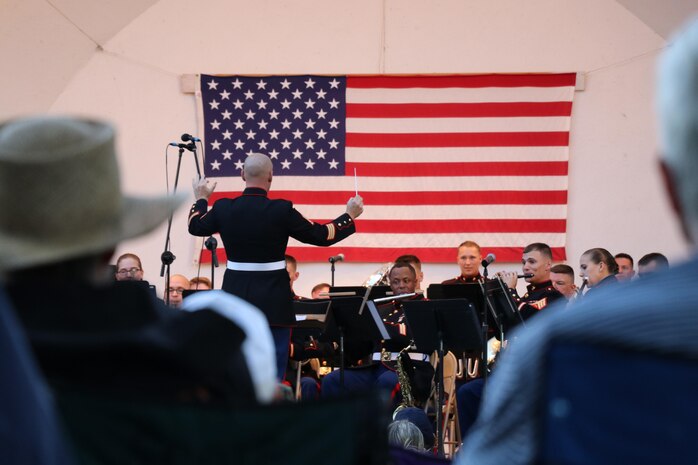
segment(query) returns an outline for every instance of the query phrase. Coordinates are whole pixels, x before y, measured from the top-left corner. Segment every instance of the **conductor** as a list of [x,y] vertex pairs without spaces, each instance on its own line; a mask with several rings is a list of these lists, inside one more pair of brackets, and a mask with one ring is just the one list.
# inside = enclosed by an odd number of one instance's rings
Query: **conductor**
[[293,207],[292,202],[280,199],[272,200],[268,198],[273,176],[273,166],[268,156],[260,153],[252,153],[246,158],[242,171],[242,177],[246,185],[242,195],[235,198],[223,198],[216,201],[211,209],[207,211],[209,198],[217,185],[199,177],[192,182],[196,201],[190,212],[188,230],[193,236],[205,236],[219,232],[228,258],[222,289],[246,300],[262,310],[269,322],[276,347],[278,376],[282,380],[287,361],[291,326],[295,324],[292,302],[292,293],[284,257],[289,237],[305,243],[321,246],[329,246],[342,240],[355,232],[354,219],[363,212],[363,199],[357,195],[347,202],[346,212],[330,223],[318,224],[307,219]]

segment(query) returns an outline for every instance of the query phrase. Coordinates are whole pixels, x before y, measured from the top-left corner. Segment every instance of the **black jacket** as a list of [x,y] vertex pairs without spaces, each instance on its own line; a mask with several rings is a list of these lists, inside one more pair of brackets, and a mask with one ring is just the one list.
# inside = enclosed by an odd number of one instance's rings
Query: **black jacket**
[[[199,200],[192,207],[189,219],[189,233],[198,236],[206,236],[219,232],[229,261],[248,263],[265,263],[283,261],[289,237],[311,245],[328,246],[340,241],[355,232],[355,226],[351,217],[345,213],[330,223],[322,224],[311,222],[295,209],[290,201],[278,199],[269,199],[265,190],[258,188],[246,188],[241,196],[233,199],[219,199],[207,213],[207,200]],[[292,294],[286,269],[273,271],[238,271],[226,270],[222,288],[226,291],[246,300],[261,309],[271,325],[294,325],[295,319],[292,308]]]

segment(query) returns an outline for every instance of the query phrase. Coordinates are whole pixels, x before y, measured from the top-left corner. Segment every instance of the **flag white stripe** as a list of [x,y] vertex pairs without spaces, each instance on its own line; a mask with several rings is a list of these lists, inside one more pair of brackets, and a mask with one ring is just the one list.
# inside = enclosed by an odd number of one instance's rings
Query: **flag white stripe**
[[[398,206],[366,205],[364,212],[357,221],[366,220],[407,220],[411,219],[426,220],[497,219],[567,219],[567,205],[410,205]],[[295,208],[309,218],[325,219],[330,220],[335,218],[345,211],[346,204],[328,205],[314,205],[294,204]]]
[[[547,176],[544,183],[539,176],[471,176],[453,177],[366,177],[358,170],[358,184],[359,192],[424,192],[443,191],[447,192],[462,191],[552,191],[568,190],[568,176]],[[274,176],[272,184],[272,191],[354,191],[354,176],[327,177],[283,176]],[[217,192],[227,191],[240,192],[244,187],[240,180],[230,184],[221,178],[217,180]]]
[[574,94],[574,86],[564,86],[560,87],[525,87],[503,88],[492,87],[478,88],[403,88],[397,89],[375,88],[346,88],[346,99],[348,103],[483,103],[506,102],[542,102],[571,101]]
[[[565,233],[445,233],[423,234],[403,234],[393,233],[387,234],[379,233],[373,234],[361,233],[360,231],[341,241],[341,247],[396,248],[425,248],[454,247],[465,240],[471,240],[479,244],[483,247],[519,247],[523,244],[528,244],[536,242],[543,242],[552,247],[564,247]],[[306,245],[291,238],[288,245],[296,247]]]
[[568,147],[483,147],[447,148],[362,148],[348,147],[346,151],[346,159],[350,162],[380,162],[403,163],[417,163],[426,161],[433,162],[481,162],[532,161],[567,161],[569,152]]
[[351,133],[451,133],[526,132],[568,132],[570,127],[570,117],[530,117],[510,118],[500,117],[498,118],[346,118],[346,132]]

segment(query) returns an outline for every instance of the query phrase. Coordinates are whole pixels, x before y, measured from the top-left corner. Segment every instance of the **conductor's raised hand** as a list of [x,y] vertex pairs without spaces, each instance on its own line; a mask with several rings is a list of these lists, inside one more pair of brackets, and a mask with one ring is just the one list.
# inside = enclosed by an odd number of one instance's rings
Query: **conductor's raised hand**
[[212,184],[204,177],[198,175],[193,179],[192,183],[195,199],[198,200],[204,199],[208,200],[208,199],[215,189],[217,182],[213,182]]
[[350,215],[354,219],[361,215],[363,211],[364,207],[363,200],[359,194],[354,197],[350,198],[348,202],[347,201],[347,206],[346,213]]

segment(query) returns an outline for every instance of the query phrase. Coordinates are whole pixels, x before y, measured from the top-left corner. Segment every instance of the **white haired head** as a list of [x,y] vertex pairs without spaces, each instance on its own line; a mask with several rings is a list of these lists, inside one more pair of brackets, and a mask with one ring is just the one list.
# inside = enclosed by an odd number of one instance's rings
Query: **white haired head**
[[658,91],[657,99],[659,114],[660,142],[664,161],[669,171],[688,232],[694,241],[698,241],[698,159],[698,17],[694,17],[673,39],[661,58],[659,70]]

